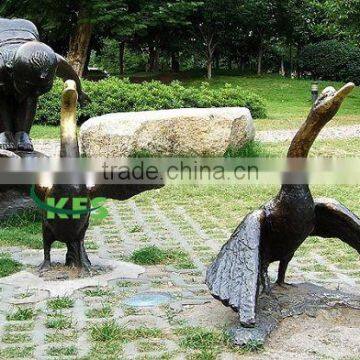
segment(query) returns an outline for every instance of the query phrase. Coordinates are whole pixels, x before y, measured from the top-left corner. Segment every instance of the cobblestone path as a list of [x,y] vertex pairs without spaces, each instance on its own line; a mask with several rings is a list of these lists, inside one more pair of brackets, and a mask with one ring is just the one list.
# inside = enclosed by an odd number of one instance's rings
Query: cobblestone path
[[[345,139],[356,138],[360,137],[360,125],[350,125],[346,126],[327,127],[318,135],[318,140],[333,139]],[[256,140],[264,142],[274,142],[287,141],[292,139],[296,133],[297,129],[293,130],[278,130],[260,131],[256,132]]]
[[[0,358],[45,359],[234,359],[252,358],[275,359],[283,358],[308,359],[328,358],[328,354],[348,356],[355,359],[360,352],[360,342],[341,339],[345,328],[349,336],[356,337],[356,329],[349,335],[351,329],[342,324],[343,328],[324,329],[324,335],[316,329],[307,328],[306,336],[310,340],[319,335],[321,346],[308,342],[300,342],[290,345],[297,333],[296,329],[283,332],[283,345],[279,348],[272,338],[266,349],[254,354],[232,348],[223,336],[223,327],[236,322],[236,314],[213,300],[203,282],[206,267],[233,230],[221,226],[219,220],[206,212],[191,213],[191,204],[166,204],[153,201],[145,202],[138,198],[127,202],[108,202],[109,217],[101,225],[92,225],[88,232],[86,242],[90,247],[89,254],[111,259],[128,260],[133,251],[151,245],[155,245],[170,252],[187,254],[187,261],[145,267],[146,271],[136,279],[116,279],[107,284],[81,289],[63,298],[50,299],[40,291],[35,293],[24,284],[19,284],[19,288],[1,285],[0,318]],[[337,263],[335,254],[321,252],[317,247],[310,243],[303,247],[290,266],[288,280],[297,282],[310,281],[334,289],[339,288],[360,295],[360,268],[358,259],[352,260],[345,266]],[[134,295],[154,293],[170,295],[169,301],[159,306],[145,307],[128,306],[128,302]],[[271,277],[275,278],[275,267],[271,267]]]

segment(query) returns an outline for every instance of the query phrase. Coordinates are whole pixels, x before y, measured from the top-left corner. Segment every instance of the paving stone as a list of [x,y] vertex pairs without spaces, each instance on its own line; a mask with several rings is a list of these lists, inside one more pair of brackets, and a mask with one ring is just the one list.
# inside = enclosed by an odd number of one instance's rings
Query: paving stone
[[[192,353],[179,347],[180,338],[176,331],[181,326],[202,326],[211,331],[214,327],[220,329],[236,320],[236,314],[212,299],[204,282],[204,272],[211,258],[230,235],[229,229],[218,227],[219,220],[204,210],[194,215],[184,203],[165,206],[155,200],[148,202],[137,199],[126,202],[109,201],[110,216],[104,224],[90,227],[86,240],[98,246],[90,255],[92,262],[117,264],[119,272],[74,281],[70,280],[48,281],[35,275],[35,268],[42,260],[42,251],[21,249],[14,247],[5,249],[25,265],[24,271],[5,279],[0,279],[0,349],[12,347],[3,341],[3,336],[12,328],[14,333],[29,335],[30,341],[20,344],[22,348],[35,347],[30,359],[48,359],[47,351],[53,346],[74,346],[77,355],[65,359],[88,357],[92,345],[91,328],[113,321],[129,330],[144,329],[161,329],[164,338],[157,339],[167,350],[146,352],[149,358],[171,353],[168,357],[172,359],[184,359]],[[313,252],[304,256],[298,254],[289,266],[289,281],[301,282],[310,281],[334,290],[339,287],[344,291],[360,294],[360,268],[340,269],[338,264],[331,262],[321,253]],[[141,267],[124,263],[117,260],[127,258],[134,250],[151,244],[169,250],[182,250],[188,253],[196,269],[179,269],[172,264]],[[125,299],[134,295],[151,292],[165,292],[173,295],[169,304],[148,308],[134,308],[123,305]],[[34,308],[34,319],[23,321],[9,321],[5,315],[22,307]],[[145,355],[138,349],[143,339],[137,339],[126,344],[120,359],[129,359]],[[55,311],[48,308],[48,299],[59,295],[73,300],[70,308]],[[258,358],[277,359],[290,354],[286,349],[273,350],[258,354]],[[109,318],[95,318],[87,316],[89,310],[100,309],[110,305],[111,313]],[[54,249],[53,260],[64,262],[65,250]],[[238,359],[239,355],[225,349],[219,359]],[[55,325],[62,329],[50,328],[47,323],[50,314],[57,314]],[[308,270],[309,265],[320,263],[325,271]],[[274,263],[270,268],[270,278],[275,279],[277,269]],[[310,319],[315,314],[310,307],[306,312]]]
[[133,315],[129,316],[125,316],[120,320],[118,322],[120,325],[125,326],[130,329],[136,329],[136,328],[144,326],[148,328],[155,328],[164,330],[168,330],[170,329],[170,325],[167,320],[161,317],[152,315]]

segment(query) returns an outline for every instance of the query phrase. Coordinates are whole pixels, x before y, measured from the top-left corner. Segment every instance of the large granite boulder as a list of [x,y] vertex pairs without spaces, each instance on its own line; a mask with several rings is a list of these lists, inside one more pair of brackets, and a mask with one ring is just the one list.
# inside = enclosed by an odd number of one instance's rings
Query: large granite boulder
[[255,131],[251,114],[247,108],[235,107],[231,108],[194,108],[166,110],[123,113],[111,114],[90,119],[81,126],[80,133],[81,152],[88,157],[105,157],[110,158],[130,156],[143,153],[170,156],[179,156],[183,155],[194,156],[222,156],[228,148],[241,148],[248,142],[254,139]]

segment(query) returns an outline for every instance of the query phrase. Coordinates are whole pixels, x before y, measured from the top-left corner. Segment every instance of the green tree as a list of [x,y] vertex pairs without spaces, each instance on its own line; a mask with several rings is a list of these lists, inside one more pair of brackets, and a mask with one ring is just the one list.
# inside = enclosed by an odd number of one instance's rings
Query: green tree
[[338,27],[337,29],[338,37],[347,37],[352,41],[356,41],[358,45],[360,42],[360,0],[326,0],[325,4],[325,8],[327,12],[331,21],[332,26],[337,25]]
[[[123,0],[65,0],[61,1],[45,0],[24,0],[20,2],[16,0],[6,0],[1,5],[0,12],[3,16],[12,17],[24,17],[32,21],[44,31],[47,39],[56,44],[67,42],[67,58],[79,75],[82,75],[89,57],[89,48],[94,26],[99,26],[101,22],[111,18],[104,16],[115,9],[120,16],[124,7]],[[65,50],[65,46],[61,46]]]
[[[274,31],[282,43],[286,44],[289,50],[290,74],[295,69],[294,62],[295,55],[293,50],[296,50],[297,57],[305,45],[309,43],[327,39],[334,36],[335,30],[330,28],[329,18],[326,13],[326,0],[276,0],[274,4],[274,14],[276,21],[276,28]],[[296,69],[298,64],[296,63]]]
[[240,8],[247,31],[251,34],[251,40],[257,49],[257,73],[259,76],[262,72],[263,57],[265,51],[271,40],[275,36],[274,25],[275,27],[274,6],[274,2],[271,0],[245,0]]
[[194,39],[197,43],[197,47],[201,49],[204,54],[206,60],[207,76],[209,80],[212,76],[212,72],[214,59],[214,56],[224,42],[227,33],[234,32],[238,20],[239,4],[239,0],[225,0],[221,1],[215,0],[206,0],[203,4],[193,16],[192,20]]

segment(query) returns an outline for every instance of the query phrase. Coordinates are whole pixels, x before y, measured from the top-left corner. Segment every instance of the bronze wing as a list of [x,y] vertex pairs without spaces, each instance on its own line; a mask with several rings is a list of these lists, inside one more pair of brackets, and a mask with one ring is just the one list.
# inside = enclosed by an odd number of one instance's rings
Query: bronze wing
[[349,245],[360,253],[360,219],[353,213],[343,205],[334,199],[315,199],[315,205],[316,223],[315,228],[311,234],[313,236],[319,236],[325,238],[338,238]]
[[232,308],[239,313],[240,322],[244,326],[253,326],[255,323],[255,314],[256,302],[259,284],[259,267],[260,262],[259,255],[261,231],[265,218],[262,210],[258,210],[248,215],[237,228],[227,243],[222,248],[216,259],[208,269],[206,277],[206,282],[213,296]]

